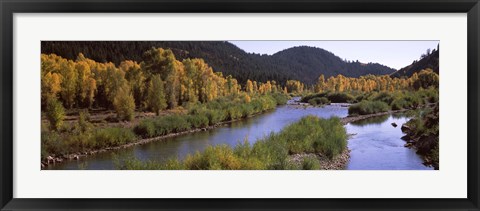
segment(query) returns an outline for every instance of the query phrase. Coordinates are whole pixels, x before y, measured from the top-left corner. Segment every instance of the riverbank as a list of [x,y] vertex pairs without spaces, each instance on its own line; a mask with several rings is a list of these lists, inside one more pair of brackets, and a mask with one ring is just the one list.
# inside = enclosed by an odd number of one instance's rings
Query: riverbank
[[151,142],[158,141],[169,138],[186,134],[204,131],[210,130],[229,124],[259,115],[260,115],[272,110],[273,109],[269,109],[259,113],[253,114],[247,117],[241,119],[237,119],[220,122],[214,125],[209,126],[201,128],[196,128],[185,131],[174,133],[172,133],[160,136],[148,138],[138,139],[138,141],[118,146],[112,147],[108,147],[100,149],[94,149],[82,152],[79,152],[60,156],[50,155],[45,159],[41,161],[41,169],[45,168],[49,165],[63,162],[67,160],[78,160],[87,156],[105,152],[110,151],[116,150],[123,149],[139,145],[143,145]]
[[42,150],[41,163],[44,167],[52,163],[63,162],[64,160],[79,159],[90,154],[94,154],[111,150],[125,148],[183,134],[207,130],[236,121],[252,117],[270,110],[274,109],[278,106],[287,103],[287,96],[279,93],[273,93],[266,95],[256,95],[246,99],[231,96],[217,99],[190,107],[187,112],[180,114],[175,114],[144,119],[134,126],[127,128],[120,127],[104,128],[97,128],[84,118],[71,128],[65,128],[60,131],[42,131]]
[[432,110],[428,111],[422,115],[419,115],[413,118],[406,123],[402,125],[401,130],[405,135],[401,138],[406,141],[405,147],[412,148],[416,150],[417,154],[421,155],[424,161],[424,165],[434,167],[437,171],[439,168],[439,107],[437,103]]
[[342,157],[348,156],[348,151],[344,153],[347,146],[347,135],[345,130],[338,117],[326,118],[322,118],[312,115],[307,115],[292,123],[278,131],[251,142],[246,139],[242,142],[238,142],[234,145],[221,144],[207,145],[206,148],[199,151],[189,153],[184,157],[172,157],[167,160],[157,160],[143,161],[134,157],[122,160],[114,165],[114,169],[131,170],[235,170],[313,170],[338,168],[349,160]]
[[320,166],[319,170],[344,170],[346,167],[349,161],[350,157],[350,151],[347,147],[341,153],[332,159],[330,159],[326,156],[322,154],[316,153],[311,153],[295,154],[290,156],[289,158],[289,162],[292,162],[298,165],[300,165],[305,158],[310,158],[317,159],[319,162]]
[[349,116],[342,118],[341,119],[342,124],[346,125],[347,124],[353,122],[362,120],[374,117],[380,116],[387,115],[395,113],[399,113],[404,112],[409,110],[407,109],[401,109],[403,110],[399,110],[383,112],[372,114],[365,115]]
[[[47,169],[64,169],[60,166],[69,166],[68,169],[76,169],[76,166],[88,162],[88,165],[92,165],[99,166],[93,161],[99,156],[106,160],[105,156],[110,157],[110,153],[101,153],[111,150],[119,150],[120,152],[129,151],[136,151],[136,153],[142,153],[142,157],[155,156],[151,150],[143,152],[144,147],[136,145],[148,144],[156,147],[155,152],[163,154],[164,157],[178,157],[183,160],[187,154],[194,154],[196,150],[204,151],[204,148],[198,148],[198,140],[207,145],[211,144],[226,143],[233,146],[238,142],[234,140],[241,140],[245,138],[244,134],[248,131],[249,140],[257,140],[263,137],[260,131],[273,130],[271,126],[264,127],[256,127],[242,131],[231,132],[230,126],[225,127],[225,124],[236,122],[234,125],[238,124],[243,125],[245,121],[252,121],[243,119],[240,121],[226,121],[218,124],[213,127],[195,129],[179,133],[175,133],[164,136],[140,139],[136,142],[116,147],[112,147],[85,153],[75,153],[66,157],[60,157],[66,164],[61,164],[51,167],[47,167]],[[300,110],[295,108],[289,104],[288,106],[278,107],[273,112],[268,112],[269,114],[262,113],[260,119],[269,120],[260,124],[267,124],[271,125],[270,120],[270,113],[276,116],[281,122],[288,122],[275,127],[277,132],[285,129],[283,127],[294,123],[286,120],[292,118],[288,116],[301,116],[304,114],[319,116],[323,118],[328,118],[334,116],[339,116],[345,118],[338,118],[342,124],[361,120],[383,115],[387,115],[389,112],[370,115],[356,116],[346,117],[346,108],[341,108],[338,106],[331,106],[315,109]],[[204,134],[210,133],[200,132],[213,129],[218,127],[222,128],[220,133],[215,132],[216,135],[210,138],[206,138]],[[162,148],[169,149],[173,146],[182,146],[182,148],[189,146],[192,150],[177,152],[171,152]],[[98,153],[103,154],[92,156],[93,158],[86,157]],[[101,167],[108,169],[112,168],[107,163],[107,167]],[[281,118],[277,117],[281,113],[285,117]],[[344,160],[344,164],[348,162],[348,157]],[[344,166],[341,166],[334,169],[342,169]],[[149,143],[157,141],[161,143]],[[395,110],[393,113],[400,112]],[[81,159],[77,162],[75,159]],[[256,122],[259,120],[252,120]],[[289,154],[296,154],[294,152]],[[327,130],[325,133],[329,133]]]
[[[51,164],[60,162],[64,162],[70,160],[76,160],[84,158],[87,156],[92,155],[99,153],[103,153],[109,151],[117,150],[145,144],[156,141],[160,141],[169,138],[186,134],[199,132],[214,129],[240,120],[244,120],[245,118],[241,119],[233,120],[221,122],[215,125],[202,128],[197,128],[186,131],[175,133],[167,134],[167,135],[148,138],[139,139],[138,141],[114,147],[110,147],[96,150],[91,150],[83,152],[79,152],[57,157],[52,156],[48,159],[42,161],[42,169]],[[326,161],[324,162],[320,159],[324,166],[331,166],[327,169],[343,169],[348,161],[348,149],[346,149],[339,158],[332,162]],[[405,111],[406,110],[400,110],[398,111],[384,112],[376,114],[365,115],[357,116],[352,116],[340,118],[341,123],[344,125],[351,122],[367,119],[372,117],[379,116]],[[264,112],[255,114],[247,117],[249,118],[266,113]],[[318,156],[320,158],[323,156]]]

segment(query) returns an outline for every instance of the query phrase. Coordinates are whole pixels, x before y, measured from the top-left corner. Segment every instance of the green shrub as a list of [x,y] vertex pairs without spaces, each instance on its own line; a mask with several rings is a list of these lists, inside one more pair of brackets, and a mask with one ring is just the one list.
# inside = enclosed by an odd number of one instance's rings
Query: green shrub
[[393,110],[401,110],[408,107],[406,106],[408,105],[406,101],[404,100],[406,99],[395,99],[391,104],[392,111]]
[[234,120],[238,119],[242,117],[242,111],[241,113],[240,108],[236,107],[231,107],[227,109],[227,120]]
[[62,103],[55,98],[48,100],[46,108],[46,116],[50,123],[52,130],[59,130],[63,124],[63,121],[65,117],[65,110],[63,106],[62,107]]
[[117,118],[120,120],[125,120],[129,121],[133,120],[133,119],[135,115],[135,101],[133,95],[130,90],[128,84],[123,84],[116,92],[113,100],[113,104],[117,114]]
[[388,92],[381,92],[377,94],[375,94],[375,95],[371,97],[371,101],[380,101],[384,102],[388,104],[391,104],[394,100],[393,94]]
[[142,120],[139,124],[134,127],[134,133],[138,135],[139,136],[146,138],[147,137],[154,137],[156,134],[155,130],[155,126],[154,121],[147,119],[146,120]]
[[379,101],[365,101],[365,100],[358,103],[350,106],[348,110],[350,116],[351,115],[363,115],[384,112],[388,111],[390,107],[385,102]]
[[83,110],[79,112],[79,118],[78,122],[75,127],[76,127],[79,132],[86,132],[92,129],[93,127],[93,126],[89,121],[89,117],[88,110]]
[[167,134],[171,132],[180,132],[185,131],[191,129],[192,125],[187,121],[187,115],[186,115],[174,114],[176,115],[171,115],[160,118],[164,121],[161,125],[168,129],[169,132]]
[[202,114],[188,115],[187,117],[187,121],[190,123],[193,128],[203,128],[208,126],[209,124],[209,120],[206,114],[204,113],[200,113]]
[[225,120],[226,118],[225,112],[221,110],[208,110],[205,112],[210,124],[210,125],[214,125],[220,122]]
[[287,95],[279,93],[274,93],[270,95],[274,98],[277,105],[282,105],[286,104],[289,98]]
[[232,149],[226,145],[221,145],[217,146],[210,146],[202,153],[197,152],[193,155],[188,155],[184,162],[187,169],[194,170],[219,170],[224,169],[228,170],[239,169],[241,168],[241,163],[234,153]]
[[351,103],[355,101],[355,98],[351,95],[347,93],[329,93],[327,96],[328,100],[329,100],[333,103]]
[[42,155],[41,153],[42,158],[45,158],[50,155],[56,155],[63,154],[63,152],[65,152],[68,147],[65,143],[59,133],[54,132],[42,131],[41,136],[41,141]]
[[406,106],[409,108],[416,108],[421,105],[425,103],[424,102],[421,97],[416,94],[412,93],[405,96],[404,98],[406,102]]
[[320,169],[320,164],[319,160],[315,157],[306,156],[308,157],[304,157],[302,161],[302,169],[305,170],[316,170]]
[[301,102],[308,103],[308,101],[314,98],[317,98],[326,97],[328,93],[326,92],[322,93],[318,93],[305,96],[300,99]]
[[104,129],[99,129],[95,131],[94,138],[98,148],[109,147],[119,146],[125,144],[130,143],[136,140],[135,134],[131,130],[124,128],[102,128]]

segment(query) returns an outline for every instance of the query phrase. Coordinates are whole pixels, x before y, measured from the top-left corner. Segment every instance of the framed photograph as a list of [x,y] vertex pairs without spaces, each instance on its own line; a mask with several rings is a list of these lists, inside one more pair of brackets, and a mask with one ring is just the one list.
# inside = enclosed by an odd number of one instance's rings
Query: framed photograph
[[1,31],[1,125],[0,206],[2,210],[42,210],[65,209],[106,210],[128,209],[183,210],[304,210],[308,209],[331,210],[383,209],[388,210],[479,210],[478,162],[479,18],[478,0],[456,1],[451,0],[415,1],[278,1],[220,1],[198,0],[136,2],[128,0],[74,2],[41,0],[37,1],[0,1],[2,18]]

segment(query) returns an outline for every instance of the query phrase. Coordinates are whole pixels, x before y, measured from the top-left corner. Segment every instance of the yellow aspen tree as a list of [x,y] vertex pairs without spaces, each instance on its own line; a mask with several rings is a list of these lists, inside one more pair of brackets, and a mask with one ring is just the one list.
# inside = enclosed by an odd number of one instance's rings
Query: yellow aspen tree
[[124,81],[124,82],[118,89],[115,93],[115,98],[114,96],[113,102],[114,110],[115,108],[117,114],[117,118],[121,120],[125,120],[129,121],[133,120],[133,119],[135,115],[135,103],[133,95],[130,90],[130,87],[126,81]]
[[248,79],[246,83],[246,84],[245,88],[247,93],[252,94],[254,92],[253,88],[253,84],[251,80]]

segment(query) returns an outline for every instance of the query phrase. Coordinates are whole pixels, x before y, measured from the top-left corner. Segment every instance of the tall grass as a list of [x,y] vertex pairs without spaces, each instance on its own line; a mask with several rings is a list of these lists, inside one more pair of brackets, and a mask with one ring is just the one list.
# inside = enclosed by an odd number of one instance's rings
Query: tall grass
[[84,152],[88,150],[95,150],[118,146],[134,142],[134,141],[138,140],[133,131],[127,128],[112,127],[112,128],[91,129],[84,131],[66,132],[42,131],[41,137],[42,153],[42,158],[52,155],[60,156],[75,153]]
[[273,94],[269,95],[261,95],[253,97],[250,102],[245,102],[244,98],[232,96],[223,98],[219,98],[204,104],[195,105],[190,108],[187,114],[180,114],[158,117],[154,119],[150,119],[142,120],[134,129],[135,134],[145,138],[165,135],[171,133],[176,133],[186,131],[195,128],[203,128],[215,125],[223,121],[235,120],[243,118],[274,108],[278,105],[286,103],[287,97],[281,94]]
[[388,111],[390,108],[388,104],[384,102],[380,101],[367,101],[365,100],[358,103],[350,106],[348,110],[349,115],[364,115],[377,113],[384,112]]

